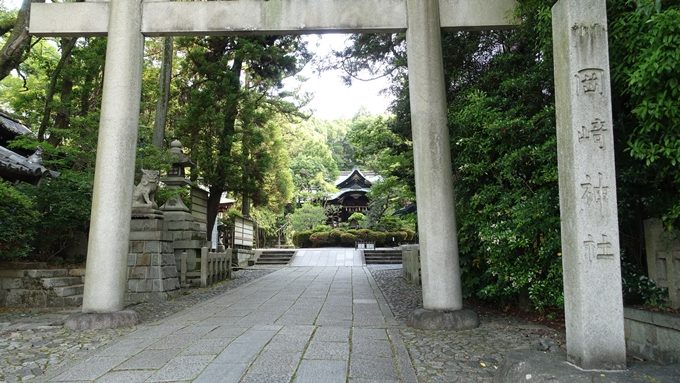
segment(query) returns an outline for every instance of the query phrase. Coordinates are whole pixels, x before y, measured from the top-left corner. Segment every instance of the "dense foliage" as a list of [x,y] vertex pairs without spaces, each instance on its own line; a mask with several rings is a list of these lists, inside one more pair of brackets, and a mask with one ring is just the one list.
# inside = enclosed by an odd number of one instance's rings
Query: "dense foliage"
[[0,181],[0,226],[3,228],[0,231],[0,259],[13,259],[26,256],[30,248],[30,244],[35,234],[34,228],[30,223],[38,220],[39,215],[32,201],[20,192],[4,181]]
[[[528,297],[535,307],[560,306],[562,301],[560,244],[552,63],[551,8],[554,0],[526,0],[518,2],[517,17],[523,22],[513,31],[455,32],[443,34],[443,49],[449,108],[448,118],[451,137],[452,161],[455,182],[463,279],[466,295],[501,301]],[[608,3],[612,70],[619,199],[623,255],[634,264],[642,264],[642,219],[662,215],[667,226],[676,226],[680,192],[678,162],[680,55],[678,9],[676,2],[616,0]],[[354,35],[352,46],[337,55],[353,77],[366,70],[391,77],[396,98],[393,108],[395,119],[389,122],[389,129],[407,143],[410,138],[407,78],[405,74],[404,40],[402,35]],[[391,176],[413,188],[412,175],[395,171]],[[409,157],[408,149],[396,147],[394,152]]]

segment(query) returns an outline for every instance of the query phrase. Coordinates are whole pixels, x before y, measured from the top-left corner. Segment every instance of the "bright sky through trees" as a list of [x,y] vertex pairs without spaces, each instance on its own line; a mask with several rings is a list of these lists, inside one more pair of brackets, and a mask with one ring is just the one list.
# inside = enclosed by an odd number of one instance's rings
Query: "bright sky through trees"
[[[351,88],[343,84],[342,75],[345,73],[340,70],[330,70],[319,73],[313,62],[304,68],[300,75],[308,79],[301,86],[301,91],[310,93],[314,98],[304,110],[311,111],[317,119],[332,119],[351,118],[363,108],[371,114],[384,114],[391,100],[389,96],[380,94],[381,90],[387,88],[389,84],[387,78],[380,78],[370,81],[353,80]],[[346,39],[350,35],[342,34],[327,34],[323,35],[310,35],[306,36],[309,42],[309,50],[316,53],[316,60],[321,60],[333,50],[340,50],[344,48]],[[300,84],[294,79],[286,79],[286,86],[293,88]]]
[[[284,82],[287,89],[294,89],[300,86],[301,92],[307,92],[313,97],[311,101],[305,108],[305,112],[310,112],[318,119],[327,120],[351,118],[363,109],[372,114],[384,114],[391,100],[390,96],[380,95],[380,91],[388,87],[387,79],[382,78],[371,81],[354,80],[350,88],[344,84],[341,77],[344,73],[340,70],[331,70],[319,73],[314,63],[309,63],[299,75],[308,80],[301,84],[297,79],[288,79]],[[316,60],[321,60],[333,50],[340,50],[345,46],[346,34],[327,34],[323,35],[309,35],[305,37],[309,42],[309,50],[316,53]],[[22,0],[0,0],[0,4],[9,9],[19,9]]]

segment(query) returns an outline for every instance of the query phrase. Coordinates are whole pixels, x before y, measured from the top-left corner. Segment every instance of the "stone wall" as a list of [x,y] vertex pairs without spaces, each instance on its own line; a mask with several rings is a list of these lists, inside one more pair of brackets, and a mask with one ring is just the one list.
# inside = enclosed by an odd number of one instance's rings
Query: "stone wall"
[[232,249],[232,264],[236,267],[245,267],[254,262],[254,251],[249,249],[237,248]]
[[669,302],[672,308],[680,308],[680,232],[675,232],[669,233],[664,231],[662,223],[659,219],[649,219],[644,222],[645,240],[646,252],[649,277],[658,285],[668,289],[669,295]]
[[175,258],[172,236],[166,229],[164,220],[160,218],[146,218],[136,219],[132,218],[128,259],[128,273],[126,301],[132,303],[159,300],[163,300],[179,291],[179,278]]
[[662,363],[680,363],[680,316],[663,313],[659,313],[629,308],[624,308],[624,314],[625,334],[627,350],[629,354],[638,355],[646,359]]
[[50,269],[8,269],[0,270],[0,307],[68,307],[79,306],[82,302],[84,269],[80,268]]

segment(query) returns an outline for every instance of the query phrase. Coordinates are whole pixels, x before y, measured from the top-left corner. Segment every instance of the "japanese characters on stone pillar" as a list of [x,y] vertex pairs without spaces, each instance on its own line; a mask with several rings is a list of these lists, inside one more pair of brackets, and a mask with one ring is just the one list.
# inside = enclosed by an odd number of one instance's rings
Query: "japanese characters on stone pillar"
[[567,346],[568,360],[585,369],[625,369],[625,350],[615,174],[613,142],[606,12],[605,0],[561,0],[553,7],[553,27],[559,182]]

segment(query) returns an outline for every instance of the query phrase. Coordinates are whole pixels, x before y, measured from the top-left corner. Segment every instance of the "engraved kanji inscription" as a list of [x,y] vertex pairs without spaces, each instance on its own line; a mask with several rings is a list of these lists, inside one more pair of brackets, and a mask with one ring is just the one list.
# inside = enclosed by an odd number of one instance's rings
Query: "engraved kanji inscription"
[[583,191],[581,199],[589,209],[590,207],[597,206],[602,214],[606,204],[609,186],[603,184],[603,173],[598,173],[596,181],[593,181],[591,175],[585,174],[586,182],[581,183],[582,191]]
[[601,241],[597,243],[597,259],[610,259],[614,257],[612,250],[612,243],[608,239],[607,235],[603,234],[602,233],[602,237]]
[[587,260],[592,261],[597,255],[597,246],[594,240],[593,239],[592,235],[588,234],[587,239],[588,240],[583,241],[585,252],[585,256]]
[[605,150],[605,133],[608,129],[606,127],[606,123],[603,119],[595,118],[590,124],[589,126],[582,126],[578,131],[578,138],[579,142],[587,141],[591,141],[597,145],[600,149]]
[[583,241],[584,250],[585,256],[588,261],[591,261],[595,259],[614,259],[613,246],[609,240],[607,234],[601,234],[601,240],[595,241],[592,235],[588,233],[587,239]]
[[576,75],[580,85],[580,90],[581,94],[592,95],[602,95],[604,91],[603,86],[604,70],[597,68],[587,68],[579,71]]

